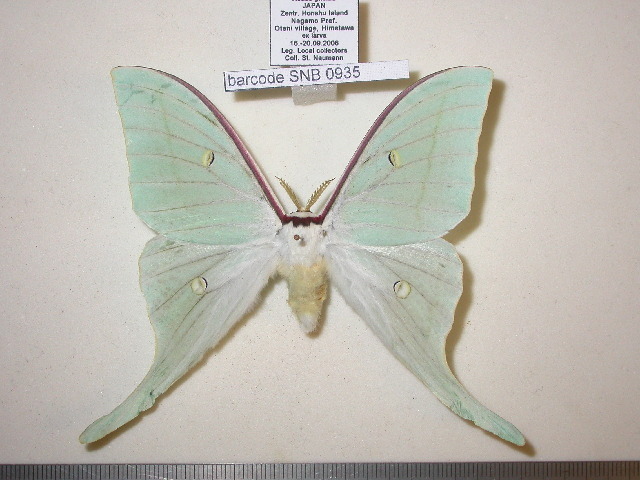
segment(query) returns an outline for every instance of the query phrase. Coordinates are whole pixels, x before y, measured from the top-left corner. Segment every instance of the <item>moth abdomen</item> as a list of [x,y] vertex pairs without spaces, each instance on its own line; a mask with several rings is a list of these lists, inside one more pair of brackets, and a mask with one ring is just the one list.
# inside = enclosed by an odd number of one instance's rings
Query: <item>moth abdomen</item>
[[315,264],[308,266],[299,264],[291,265],[280,265],[277,272],[286,279],[289,292],[288,303],[299,321],[302,328],[306,333],[312,333],[317,327],[322,308],[327,295],[328,283],[326,264],[323,258]]

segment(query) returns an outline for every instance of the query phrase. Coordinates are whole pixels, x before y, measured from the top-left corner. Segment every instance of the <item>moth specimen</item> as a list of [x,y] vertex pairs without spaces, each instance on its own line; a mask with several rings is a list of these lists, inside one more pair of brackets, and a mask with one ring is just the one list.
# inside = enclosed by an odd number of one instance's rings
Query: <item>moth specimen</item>
[[203,357],[251,307],[271,276],[280,275],[288,282],[289,304],[305,332],[315,330],[330,280],[381,341],[408,368],[453,412],[506,440],[522,446],[525,439],[515,427],[479,403],[454,377],[446,362],[445,343],[462,289],[462,264],[452,245],[440,238],[469,214],[480,132],[493,79],[491,70],[480,67],[451,68],[425,77],[399,94],[377,119],[357,149],[320,214],[310,211],[328,184],[324,182],[306,203],[300,202],[285,182],[281,181],[298,209],[286,214],[245,145],[218,109],[194,87],[172,75],[142,67],[120,67],[111,71],[125,136],[134,212],[159,235],[148,242],[140,258],[140,282],[156,337],[156,351],[152,367],[136,389],[115,410],[91,424],[80,436],[81,443],[95,442],[137,416]]

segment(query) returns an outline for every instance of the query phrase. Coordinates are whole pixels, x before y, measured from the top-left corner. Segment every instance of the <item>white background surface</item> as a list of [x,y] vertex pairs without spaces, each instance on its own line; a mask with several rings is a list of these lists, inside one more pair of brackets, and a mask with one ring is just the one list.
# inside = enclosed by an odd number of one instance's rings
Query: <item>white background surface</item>
[[339,175],[374,118],[409,81],[340,85],[340,102],[294,107],[288,89],[239,94],[223,93],[222,71],[269,67],[268,2],[240,1],[51,2],[27,1],[0,3],[1,254],[0,462],[407,461],[595,459],[638,458],[640,451],[639,255],[640,181],[640,3],[633,1],[368,1],[361,4],[361,62],[409,58],[413,79],[454,65],[486,65],[496,73],[477,169],[478,183],[470,217],[448,238],[457,245],[466,266],[465,291],[448,345],[450,363],[461,380],[482,402],[518,426],[529,441],[527,448],[512,447],[455,416],[394,359],[333,290],[321,334],[306,338],[288,309],[284,282],[269,287],[259,308],[205,363],[169,392],[146,416],[93,448],[81,447],[76,437],[90,422],[114,408],[135,386],[152,362],[153,340],[137,278],[137,257],[152,234],[131,211],[123,137],[108,72],[115,65],[144,65],[171,72],[196,86],[217,104],[243,137],[270,180],[282,175],[305,197],[322,181]]

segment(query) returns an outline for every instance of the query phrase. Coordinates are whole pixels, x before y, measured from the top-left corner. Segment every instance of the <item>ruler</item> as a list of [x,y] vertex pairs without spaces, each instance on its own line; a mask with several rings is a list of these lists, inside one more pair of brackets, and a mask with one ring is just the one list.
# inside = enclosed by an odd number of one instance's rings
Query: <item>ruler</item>
[[565,462],[478,462],[456,463],[251,463],[229,464],[15,464],[0,465],[0,480],[254,480],[329,480],[399,480],[422,479],[453,480],[519,480],[523,479],[602,480],[640,480],[640,461],[569,461]]

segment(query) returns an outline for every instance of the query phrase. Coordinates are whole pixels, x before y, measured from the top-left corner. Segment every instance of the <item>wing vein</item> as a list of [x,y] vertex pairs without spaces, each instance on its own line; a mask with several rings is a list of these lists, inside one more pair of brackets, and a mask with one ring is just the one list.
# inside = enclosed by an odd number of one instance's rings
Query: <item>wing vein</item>
[[416,204],[412,204],[404,202],[388,200],[381,199],[373,197],[375,198],[368,198],[366,203],[371,203],[387,205],[392,205],[401,206],[413,209],[418,209],[422,211],[441,213],[460,214],[465,213],[456,210],[444,209],[439,209],[428,207],[421,207]]
[[[182,161],[202,169],[215,178],[218,182],[194,181],[191,183],[207,183],[224,186],[238,195],[246,198],[252,201],[252,203],[257,203],[255,196],[241,190],[224,181],[217,172],[200,164],[178,156],[159,153],[148,154],[144,153],[128,153],[127,156],[155,157],[170,158]],[[189,181],[162,181],[150,182],[130,181],[130,183],[158,183],[160,184],[165,183],[169,184],[174,183],[189,183]],[[259,198],[263,198],[263,191],[259,188],[257,188]],[[252,181],[256,181],[253,175],[248,172],[245,172]]]
[[172,132],[159,130],[157,129],[146,127],[136,127],[128,126],[125,131],[142,131],[149,132],[164,136],[193,145],[207,151],[211,150],[208,146],[202,145],[198,143],[177,135]]
[[143,213],[156,213],[172,211],[181,210],[186,210],[192,208],[207,206],[218,204],[223,204],[244,203],[243,201],[234,199],[222,199],[220,200],[213,200],[209,202],[180,206],[167,208],[155,209],[142,209],[138,208],[136,212]]
[[[387,185],[386,180],[395,173],[395,169],[392,169],[385,174],[378,180],[377,184],[370,185],[359,193],[350,196],[344,199],[343,204],[354,200],[361,196],[369,193],[379,187]],[[429,156],[414,160],[399,167],[400,170],[403,167],[426,161],[427,162],[437,158],[456,157],[470,155],[469,153],[458,152],[456,153],[439,154],[437,155]],[[442,133],[447,133],[458,130],[477,130],[475,129],[450,129],[452,130],[442,131]],[[419,139],[414,142],[405,144],[404,146],[420,141],[422,139]],[[369,156],[365,162],[371,159]],[[417,182],[421,184],[426,182]],[[471,185],[471,182],[466,184]],[[428,136],[423,138],[428,138]]]
[[178,232],[200,230],[214,228],[223,227],[221,226],[230,227],[228,226],[235,227],[244,227],[246,228],[248,224],[244,223],[222,222],[224,223],[215,223],[208,225],[194,226],[186,228],[181,228],[163,231],[166,233],[174,233]]
[[170,251],[183,246],[184,245],[179,244],[175,244],[170,247],[164,248],[160,250],[155,251],[151,253],[147,253],[143,252],[140,257],[140,259],[147,258]]
[[485,87],[481,84],[473,84],[468,84],[458,85],[442,90],[433,94],[429,96],[423,96],[419,101],[412,105],[410,105],[406,108],[402,110],[397,109],[396,105],[397,113],[394,109],[395,116],[391,117],[388,117],[382,127],[386,127],[391,124],[395,122],[399,118],[403,116],[408,112],[415,108],[417,108],[423,104],[423,103],[428,102],[436,98],[447,94],[455,90],[467,88],[472,87]]
[[[439,230],[428,229],[424,228],[412,228],[408,226],[403,225],[399,225],[385,224],[377,222],[374,223],[370,222],[364,222],[350,221],[348,225],[344,225],[343,228],[350,230],[355,230],[362,227],[367,227],[380,229],[381,228],[385,228],[404,231],[414,232],[418,233],[422,233],[426,232],[435,233],[439,232]],[[360,227],[355,227],[356,224]]]
[[[160,90],[142,85],[138,84],[121,82],[114,82],[114,84],[124,85],[131,90],[134,87],[144,90],[154,92],[160,95],[168,98],[180,104],[209,121],[213,126],[217,127],[217,119],[209,117],[209,114],[214,114],[207,108],[205,112],[198,109],[193,105],[171,94],[164,90]],[[125,105],[126,101],[118,104],[120,108]],[[189,95],[194,95],[190,90]]]
[[[230,248],[221,252],[216,253],[194,259],[187,262],[172,266],[172,267],[148,276],[149,279],[151,279],[159,277],[184,266],[195,265],[200,262],[208,260],[228,254]],[[204,271],[210,270],[210,268],[206,270]]]
[[[398,304],[409,318],[413,318],[413,316],[409,310],[407,305],[401,300],[394,296],[392,297],[388,291],[379,286],[374,287],[382,291],[382,297],[394,301],[397,306]],[[414,289],[426,303],[430,305],[439,313],[446,316],[448,312],[442,310],[441,306],[434,303],[427,298],[414,282],[410,282],[412,286],[412,294]],[[393,276],[399,280],[406,280],[399,272],[387,263],[376,258],[378,264],[389,272],[391,272]],[[388,288],[391,289],[393,285],[389,285]],[[394,258],[390,260],[396,261]],[[424,273],[421,269],[420,271]],[[392,312],[393,308],[391,308]]]
[[[406,147],[425,140],[431,138],[436,138],[448,134],[461,131],[479,131],[482,129],[479,127],[461,127],[457,128],[453,128],[444,130],[438,130],[434,132],[428,134],[421,137],[416,138],[411,141],[395,147],[396,150]],[[371,160],[375,157],[377,158],[378,153],[382,149],[382,145],[380,148],[371,154],[367,154],[366,158],[363,162],[363,164]],[[465,153],[460,152],[455,152],[463,155]],[[433,158],[429,156],[424,159]],[[447,155],[452,155],[452,153],[448,153]],[[395,170],[391,170],[392,173]],[[385,143],[387,146],[389,144]]]
[[[214,138],[208,133],[202,130],[196,126],[187,121],[180,118],[174,115],[170,114],[163,110],[147,107],[140,105],[122,105],[121,108],[125,108],[134,109],[144,110],[150,112],[156,112],[168,117],[172,118],[181,123],[187,126],[205,137],[220,148],[220,150],[228,155],[232,156],[234,154],[227,149],[218,141]],[[211,126],[218,130],[222,130],[219,127],[211,122]]]
[[387,182],[383,184],[372,186],[370,192],[380,188],[391,185],[430,185],[453,186],[463,186],[470,185],[471,182],[458,181],[432,180],[423,181],[419,180],[410,180],[406,181],[395,181]]
[[[429,271],[420,269],[413,264],[390,256],[382,252],[377,252],[376,250],[376,254],[380,256],[390,260],[390,261],[398,263],[407,267],[410,269],[426,274],[431,277],[440,282],[450,286],[457,289],[459,288],[459,286]],[[453,263],[450,258],[445,257],[441,255],[433,254],[435,256],[450,263]]]
[[[393,136],[386,141],[385,145],[392,144],[394,140],[411,129],[433,118],[441,115],[448,112],[460,109],[471,108],[482,108],[482,105],[478,104],[467,104],[440,110],[435,113],[420,119],[419,121],[415,122],[400,130]],[[378,155],[382,149],[384,145],[381,145],[368,157],[370,158]],[[412,144],[411,143],[404,144],[396,148],[400,148]],[[427,137],[423,137],[422,139],[429,138]],[[443,132],[447,132],[444,129]]]

